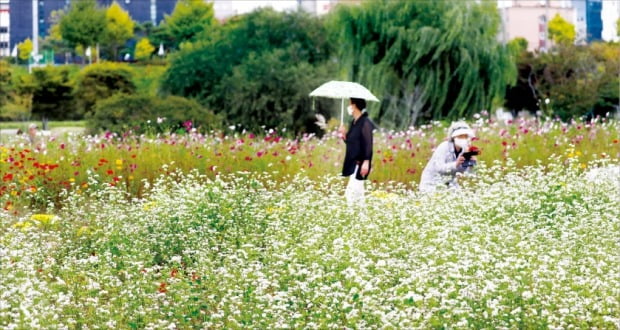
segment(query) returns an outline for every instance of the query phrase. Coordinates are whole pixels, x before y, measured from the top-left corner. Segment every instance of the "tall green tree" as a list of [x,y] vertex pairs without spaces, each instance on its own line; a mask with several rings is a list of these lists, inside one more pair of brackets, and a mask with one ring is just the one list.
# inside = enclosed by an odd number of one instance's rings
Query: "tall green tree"
[[69,11],[60,19],[60,33],[65,41],[73,48],[80,46],[84,49],[100,42],[103,38],[106,26],[106,20],[105,11],[97,6],[96,0],[79,0],[72,2]]
[[333,77],[333,73],[327,63],[332,52],[327,36],[327,31],[322,21],[303,12],[278,13],[271,9],[262,9],[232,19],[208,40],[186,45],[172,57],[170,66],[163,78],[162,87],[166,92],[197,98],[217,113],[222,113],[231,124],[242,123],[246,129],[257,129],[261,126],[276,127],[286,126],[293,131],[305,131],[313,129],[305,120],[297,117],[303,108],[303,116],[311,115],[308,94],[318,85]]
[[48,119],[56,120],[77,119],[78,115],[73,104],[73,86],[69,76],[69,68],[66,66],[50,66],[41,68],[34,68],[31,75],[22,76],[18,84],[20,94],[32,96],[32,104],[31,113],[36,119],[40,119],[44,121]]
[[263,132],[265,128],[285,128],[296,134],[303,132],[317,132],[318,128],[314,123],[317,119],[312,111],[312,100],[307,96],[312,90],[327,80],[333,71],[329,63],[318,65],[313,65],[306,61],[297,61],[298,45],[291,45],[290,47],[250,54],[243,62],[233,68],[232,73],[224,77],[218,87],[218,94],[224,96],[222,100],[226,115],[232,123],[250,131]]
[[341,62],[348,79],[359,82],[367,86],[382,99],[378,111],[371,108],[371,113],[382,125],[402,128],[422,120],[463,117],[491,107],[494,99],[502,96],[506,85],[514,79],[516,72],[509,49],[498,43],[496,36],[499,28],[500,18],[495,4],[485,2],[437,0],[433,1],[379,0],[366,2],[359,6],[342,6],[335,13],[330,29],[337,34]]
[[115,0],[108,8],[105,13],[106,19],[106,26],[103,40],[111,50],[114,59],[118,59],[118,48],[133,37],[135,24],[128,12],[122,9],[122,8]]
[[511,110],[529,110],[533,112],[542,110],[545,115],[565,120],[587,116],[604,115],[608,112],[612,112],[619,102],[620,97],[618,87],[620,83],[620,50],[616,45],[609,43],[594,43],[584,46],[578,46],[570,44],[557,47],[555,51],[539,54],[523,53],[518,60],[519,76],[516,85],[507,91],[505,106]]
[[174,9],[171,15],[166,15],[163,23],[153,31],[152,39],[155,44],[163,43],[167,49],[178,49],[181,43],[186,42],[197,41],[200,35],[208,31],[214,26],[216,22],[212,3],[201,0],[179,0],[176,4]]
[[549,38],[557,44],[564,45],[572,44],[574,42],[576,35],[575,26],[567,21],[558,14],[556,14],[554,18],[550,20],[548,26]]

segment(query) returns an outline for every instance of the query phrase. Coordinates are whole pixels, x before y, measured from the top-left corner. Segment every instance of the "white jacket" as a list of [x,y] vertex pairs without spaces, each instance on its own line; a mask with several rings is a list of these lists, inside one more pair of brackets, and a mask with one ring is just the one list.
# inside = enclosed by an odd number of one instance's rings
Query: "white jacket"
[[455,154],[455,149],[453,141],[444,141],[438,145],[428,163],[422,173],[419,190],[423,192],[433,192],[440,186],[451,188],[457,188],[458,184],[456,177],[457,173],[462,173],[470,170],[461,166],[457,168],[456,164],[457,154]]

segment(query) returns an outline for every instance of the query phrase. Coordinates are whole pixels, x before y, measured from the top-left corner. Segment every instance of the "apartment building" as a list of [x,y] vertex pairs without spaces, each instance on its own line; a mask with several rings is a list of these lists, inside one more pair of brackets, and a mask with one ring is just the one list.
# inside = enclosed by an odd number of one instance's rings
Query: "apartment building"
[[547,31],[549,21],[558,14],[567,21],[577,26],[577,12],[570,0],[542,0],[538,1],[526,0],[514,0],[500,9],[503,25],[502,23],[501,39],[506,42],[519,37],[526,39],[528,42],[528,51],[546,51],[551,46]]
[[10,19],[9,4],[9,0],[0,0],[0,57],[9,56],[12,50],[12,46],[10,36]]
[[528,51],[545,51],[551,45],[547,34],[549,21],[558,14],[567,21],[575,26],[576,34],[575,44],[584,44],[595,41],[618,41],[616,22],[620,16],[620,0],[498,0],[498,5],[502,18],[502,30],[500,34],[500,40],[507,42],[518,37],[524,37],[528,42]]

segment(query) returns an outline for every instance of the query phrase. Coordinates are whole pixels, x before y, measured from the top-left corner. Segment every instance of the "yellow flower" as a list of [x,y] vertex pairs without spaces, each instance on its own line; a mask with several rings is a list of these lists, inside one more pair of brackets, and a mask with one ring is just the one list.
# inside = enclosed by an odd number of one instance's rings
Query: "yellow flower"
[[90,228],[87,226],[83,226],[79,228],[77,232],[77,236],[81,236],[90,234]]
[[266,210],[267,213],[269,214],[278,213],[284,210],[282,208],[278,208],[268,207]]
[[10,194],[12,195],[10,196],[16,196],[17,195],[17,191],[13,190],[12,190]]
[[22,221],[24,222],[18,222],[12,225],[14,226],[11,227],[18,229],[22,230],[20,231],[24,231],[28,230],[28,228],[32,227],[32,223],[31,223],[27,221]]
[[157,203],[153,201],[154,202],[149,202],[143,205],[143,210],[148,211],[157,205]]
[[71,183],[75,182],[75,178],[71,178],[70,177],[69,182],[73,182]]
[[46,225],[54,223],[57,217],[55,215],[43,214],[33,214],[30,219],[31,220],[37,221],[42,225]]
[[386,191],[379,190],[371,192],[371,196],[381,199],[391,199],[397,196],[395,195],[397,194],[390,193]]
[[123,162],[123,160],[121,159],[117,159],[115,163],[117,167],[118,166],[122,166]]

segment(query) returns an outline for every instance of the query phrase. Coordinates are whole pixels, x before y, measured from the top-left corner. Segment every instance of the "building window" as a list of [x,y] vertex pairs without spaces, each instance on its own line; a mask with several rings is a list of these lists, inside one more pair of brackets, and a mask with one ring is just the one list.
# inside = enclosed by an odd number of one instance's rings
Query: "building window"
[[8,27],[2,26],[0,26],[0,33],[8,33]]
[[5,49],[9,48],[9,46],[8,42],[0,42],[0,49]]

